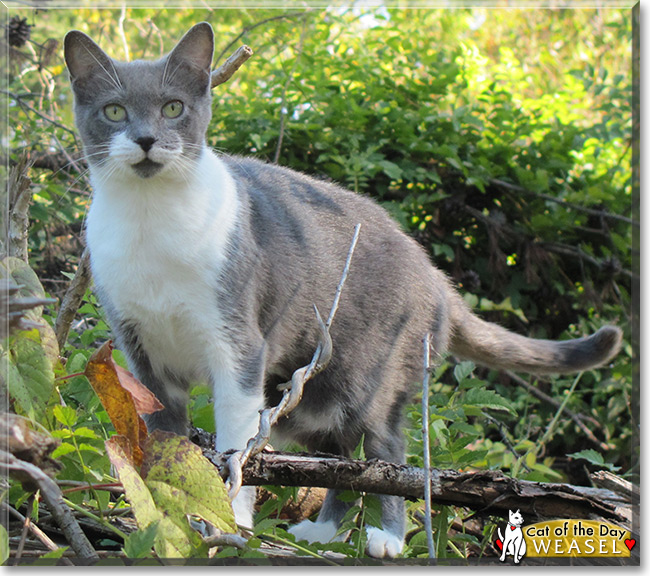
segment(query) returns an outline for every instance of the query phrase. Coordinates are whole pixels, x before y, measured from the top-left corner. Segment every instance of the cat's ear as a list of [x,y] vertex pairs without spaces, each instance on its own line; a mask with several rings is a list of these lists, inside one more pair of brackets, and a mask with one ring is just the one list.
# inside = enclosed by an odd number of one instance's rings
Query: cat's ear
[[85,34],[76,30],[67,33],[64,40],[64,54],[65,60],[72,82],[89,78],[96,74],[101,73],[111,76],[115,73],[111,60],[97,44],[89,37]]
[[181,39],[168,56],[167,67],[172,77],[177,69],[184,70],[184,73],[193,76],[192,80],[200,84],[209,86],[212,60],[214,51],[214,35],[211,25],[206,22],[202,22],[192,27]]

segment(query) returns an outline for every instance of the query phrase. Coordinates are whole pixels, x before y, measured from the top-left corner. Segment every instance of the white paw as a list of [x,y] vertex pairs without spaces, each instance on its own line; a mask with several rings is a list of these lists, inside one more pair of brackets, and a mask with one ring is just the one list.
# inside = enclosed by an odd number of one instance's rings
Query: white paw
[[377,558],[394,558],[403,550],[404,540],[387,531],[374,527],[367,527],[367,537],[366,552],[371,556]]
[[241,527],[249,529],[253,529],[253,512],[255,500],[255,487],[251,486],[241,487],[239,492],[232,502],[232,506],[235,517],[236,524]]
[[313,522],[309,520],[305,520],[291,527],[287,530],[296,537],[296,541],[305,540],[311,543],[315,542],[326,543],[330,542],[336,537],[337,527],[333,521],[321,522]]

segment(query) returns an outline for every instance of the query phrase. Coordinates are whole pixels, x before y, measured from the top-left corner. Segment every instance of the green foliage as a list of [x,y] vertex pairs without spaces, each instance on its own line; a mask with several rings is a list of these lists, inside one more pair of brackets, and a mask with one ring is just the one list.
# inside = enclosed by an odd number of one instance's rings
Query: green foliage
[[[10,117],[9,144],[12,161],[28,150],[34,160],[29,245],[31,267],[7,267],[27,295],[47,293],[61,298],[81,253],[83,222],[92,195],[80,144],[73,127],[72,100],[59,42],[72,27],[86,31],[116,58],[152,58],[166,53],[187,28],[201,20],[211,21],[217,35],[216,57],[219,64],[243,41],[254,49],[255,55],[228,83],[216,88],[208,144],[225,153],[252,155],[343,184],[380,202],[406,231],[418,240],[482,316],[521,333],[543,338],[568,338],[590,333],[607,322],[617,322],[626,333],[624,351],[605,369],[583,373],[579,380],[553,377],[529,381],[554,402],[531,395],[514,377],[443,358],[430,385],[430,437],[432,466],[465,469],[498,468],[523,479],[572,482],[584,462],[639,479],[638,401],[632,386],[634,352],[630,338],[631,298],[636,280],[632,194],[631,17],[629,10],[555,10],[330,8],[309,10],[180,8],[125,9],[123,39],[114,26],[117,12],[92,8],[33,10],[11,8],[11,15],[28,16],[32,40],[10,52],[8,92]],[[66,494],[69,501],[101,517],[107,507],[129,509],[96,485],[115,481],[103,443],[115,430],[83,372],[93,351],[111,336],[96,296],[88,292],[64,349],[55,351],[51,329],[58,307],[33,311],[38,328],[11,337],[2,346],[3,361],[7,362],[11,408],[62,441],[52,456],[61,464],[60,480],[84,482],[87,488]],[[279,515],[284,502],[295,496],[295,489],[275,487],[275,496],[258,511],[256,531],[246,551],[225,547],[216,556],[256,557],[262,541],[281,542],[303,555],[318,556],[317,548],[294,542]],[[488,526],[482,538],[449,530],[468,513],[444,505],[436,509],[434,531],[439,558],[483,553],[491,534]],[[364,497],[345,520],[351,541],[319,547],[357,557],[363,554],[363,521],[377,522],[374,499]],[[153,521],[128,537],[123,547],[131,557],[146,557],[160,537],[159,522]],[[418,558],[428,555],[421,522],[422,502],[409,506],[409,541],[404,556]],[[190,413],[195,425],[215,431],[208,389],[199,382],[192,391]],[[408,463],[422,465],[421,415],[416,404],[407,406]],[[17,484],[8,492],[11,505],[21,506],[30,496]],[[594,434],[595,442],[567,414],[571,411]],[[114,360],[125,367],[124,356],[115,350]]]

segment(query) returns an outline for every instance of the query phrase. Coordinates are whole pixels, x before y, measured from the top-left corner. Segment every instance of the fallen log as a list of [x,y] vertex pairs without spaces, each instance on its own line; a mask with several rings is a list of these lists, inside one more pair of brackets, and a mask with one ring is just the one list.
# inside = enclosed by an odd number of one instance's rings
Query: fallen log
[[[507,516],[507,510],[520,509],[529,521],[556,518],[606,520],[632,530],[633,504],[631,500],[608,489],[585,487],[565,484],[534,482],[510,478],[498,470],[463,471],[431,469],[431,499],[433,503],[467,507],[482,515]],[[330,455],[265,452],[252,457],[243,470],[243,485],[273,485],[318,487],[402,496],[411,499],[423,499],[425,476],[423,469],[376,460],[365,461],[349,459]],[[203,454],[222,471],[229,454],[222,454],[204,447]]]

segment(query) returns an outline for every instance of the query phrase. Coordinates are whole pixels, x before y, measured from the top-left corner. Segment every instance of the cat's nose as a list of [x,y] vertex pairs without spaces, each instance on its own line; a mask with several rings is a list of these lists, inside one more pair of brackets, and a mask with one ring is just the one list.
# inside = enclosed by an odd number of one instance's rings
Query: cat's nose
[[144,152],[148,152],[152,147],[156,140],[155,138],[150,136],[140,137],[135,140],[135,143],[141,147]]

